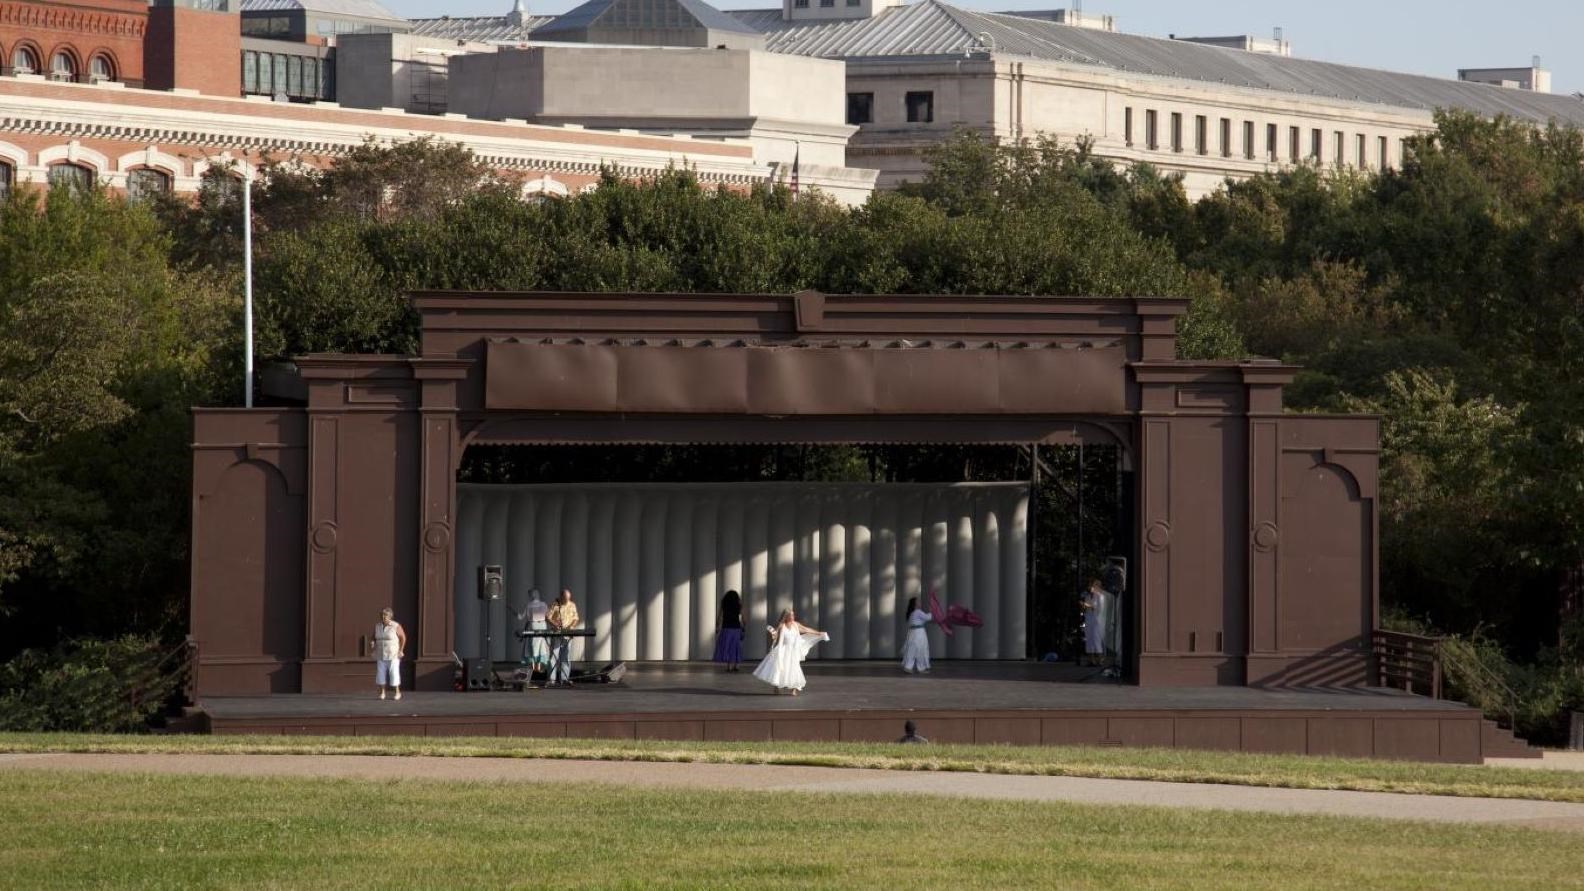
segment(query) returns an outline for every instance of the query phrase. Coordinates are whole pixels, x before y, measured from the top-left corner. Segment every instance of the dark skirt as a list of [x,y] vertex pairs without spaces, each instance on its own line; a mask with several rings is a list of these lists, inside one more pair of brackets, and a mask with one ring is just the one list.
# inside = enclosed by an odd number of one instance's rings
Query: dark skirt
[[739,664],[742,660],[741,653],[742,649],[743,631],[739,628],[721,628],[718,634],[713,660],[718,663],[731,664]]

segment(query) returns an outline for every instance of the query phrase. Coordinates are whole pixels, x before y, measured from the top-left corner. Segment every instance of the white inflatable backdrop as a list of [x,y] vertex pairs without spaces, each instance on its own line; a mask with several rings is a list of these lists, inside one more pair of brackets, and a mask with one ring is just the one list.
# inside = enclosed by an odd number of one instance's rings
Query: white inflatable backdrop
[[521,610],[530,588],[538,587],[549,602],[562,587],[570,588],[597,636],[575,646],[575,657],[596,660],[709,660],[713,651],[719,599],[730,588],[742,592],[747,613],[746,657],[758,658],[767,646],[761,629],[789,605],[804,623],[831,633],[813,656],[828,659],[892,659],[900,647],[906,600],[937,590],[943,603],[961,603],[984,617],[984,628],[960,631],[948,641],[932,629],[932,651],[939,657],[963,659],[1022,659],[1025,654],[1029,488],[1024,484],[701,483],[695,484],[459,485],[455,591],[456,651],[465,656],[481,653],[484,630],[477,571],[484,563],[504,566],[507,597],[490,605],[493,659],[514,658],[519,652],[508,610]]

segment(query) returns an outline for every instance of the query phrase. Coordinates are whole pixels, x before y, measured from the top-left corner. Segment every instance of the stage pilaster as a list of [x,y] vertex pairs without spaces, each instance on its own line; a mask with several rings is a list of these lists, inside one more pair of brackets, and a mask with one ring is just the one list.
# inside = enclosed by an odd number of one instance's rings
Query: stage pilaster
[[457,388],[473,363],[467,360],[416,359],[411,362],[420,393],[420,415],[419,498],[417,662],[415,680],[420,689],[448,690],[453,677],[454,603],[453,593],[455,549],[456,474],[461,452],[457,413]]

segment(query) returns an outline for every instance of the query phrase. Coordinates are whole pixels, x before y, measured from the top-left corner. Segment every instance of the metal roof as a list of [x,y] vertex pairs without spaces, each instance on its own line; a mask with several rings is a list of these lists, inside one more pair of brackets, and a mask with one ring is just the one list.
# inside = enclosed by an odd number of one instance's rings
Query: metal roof
[[388,20],[402,22],[407,21],[373,0],[242,0],[241,12],[282,11],[304,11],[317,14]]
[[554,34],[598,28],[625,29],[690,29],[697,28],[738,33],[758,33],[755,29],[736,17],[720,11],[702,0],[589,0],[537,30],[537,36],[547,37]]
[[1584,102],[1565,96],[1204,45],[1175,40],[1081,28],[1013,14],[971,11],[934,0],[890,8],[871,18],[834,21],[784,21],[780,9],[735,11],[730,13],[767,36],[767,50],[814,57],[856,59],[907,56],[951,56],[973,52],[1015,55],[1129,73],[1412,109],[1458,108],[1488,116],[1503,115],[1533,121],[1552,120],[1584,124]]
[[527,16],[517,21],[508,15],[504,16],[444,17],[412,20],[414,35],[477,42],[527,42],[535,29],[556,20],[554,15]]

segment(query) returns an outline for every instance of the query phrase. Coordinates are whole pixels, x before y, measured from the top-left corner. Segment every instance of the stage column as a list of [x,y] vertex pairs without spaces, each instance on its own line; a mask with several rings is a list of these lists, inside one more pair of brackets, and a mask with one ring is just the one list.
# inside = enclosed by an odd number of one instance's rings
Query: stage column
[[454,643],[454,545],[456,506],[456,476],[461,454],[457,415],[457,387],[473,364],[470,360],[413,359],[413,375],[421,387],[420,423],[418,580],[419,606],[415,682],[418,689],[450,690],[453,673],[451,654]]
[[1247,640],[1228,643],[1242,649],[1246,656],[1245,682],[1258,679],[1259,671],[1255,666],[1264,658],[1274,655],[1280,649],[1277,620],[1280,544],[1282,387],[1293,380],[1292,370],[1285,368],[1244,367],[1242,376],[1248,388],[1248,483],[1249,499],[1248,562],[1249,560]]

